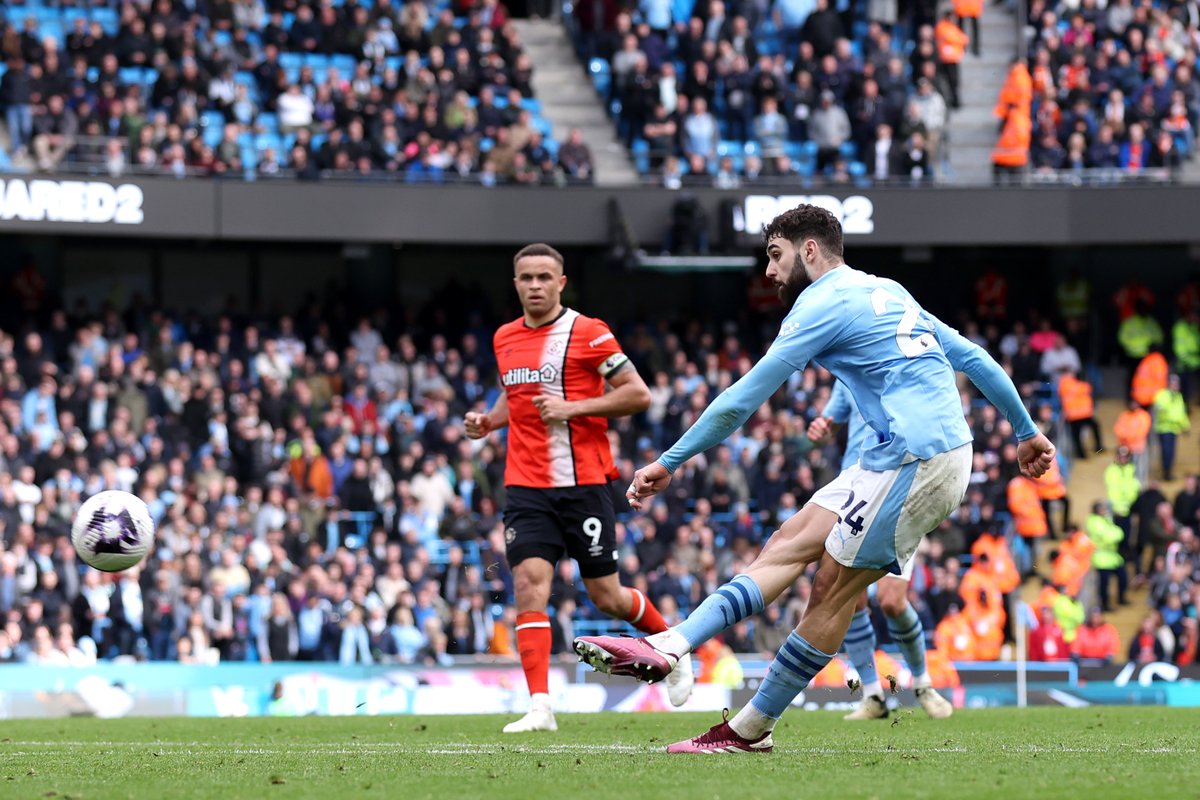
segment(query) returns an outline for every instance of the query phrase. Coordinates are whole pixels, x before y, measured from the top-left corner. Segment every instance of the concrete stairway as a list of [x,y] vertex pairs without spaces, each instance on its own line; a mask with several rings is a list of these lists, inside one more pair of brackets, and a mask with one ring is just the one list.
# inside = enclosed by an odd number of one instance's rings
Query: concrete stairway
[[969,50],[960,67],[960,91],[962,107],[950,114],[948,129],[951,174],[946,176],[949,183],[985,183],[991,180],[991,152],[998,136],[998,121],[991,113],[1006,76],[1009,64],[1016,50],[1017,38],[1013,14],[1006,8],[987,2],[980,22],[981,54],[977,59]]
[[602,101],[595,93],[562,25],[554,20],[515,20],[522,43],[534,66],[533,88],[542,105],[542,113],[552,124],[554,138],[563,143],[572,128],[579,127],[592,153],[597,185],[632,184],[639,180],[627,148],[617,139],[615,127],[607,114]]

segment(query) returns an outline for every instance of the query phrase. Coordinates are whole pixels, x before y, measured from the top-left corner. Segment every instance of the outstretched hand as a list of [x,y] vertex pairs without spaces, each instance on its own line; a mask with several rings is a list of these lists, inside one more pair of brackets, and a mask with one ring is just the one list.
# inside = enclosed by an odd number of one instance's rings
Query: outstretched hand
[[632,509],[636,511],[642,511],[645,506],[644,500],[649,499],[663,490],[668,486],[672,478],[672,474],[661,463],[657,461],[637,471],[626,493],[626,497]]
[[1056,455],[1056,448],[1044,434],[1039,434],[1018,444],[1017,457],[1021,473],[1030,478],[1039,478],[1049,470]]

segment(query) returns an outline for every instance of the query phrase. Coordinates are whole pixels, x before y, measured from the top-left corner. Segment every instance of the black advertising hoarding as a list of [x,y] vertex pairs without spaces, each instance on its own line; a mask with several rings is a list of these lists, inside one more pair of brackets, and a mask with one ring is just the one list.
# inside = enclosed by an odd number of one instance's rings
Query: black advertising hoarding
[[11,175],[0,177],[0,232],[54,233],[148,237],[216,238],[216,222],[216,182],[200,180],[109,180],[51,176],[41,177]]
[[[548,239],[564,245],[606,246],[611,232],[610,201],[614,200],[635,239],[655,251],[670,221],[672,207],[684,193],[649,187],[595,188],[499,188],[371,182],[222,181],[194,178],[75,179],[0,175],[0,231],[250,241],[512,244]],[[761,226],[779,212],[804,201],[825,206],[841,217],[851,246],[1175,244],[1200,243],[1194,210],[1200,207],[1200,186],[1128,186],[1117,188],[894,188],[791,191],[778,187],[732,192],[701,188],[690,193],[706,211],[714,241],[726,230],[742,246],[758,247]]]

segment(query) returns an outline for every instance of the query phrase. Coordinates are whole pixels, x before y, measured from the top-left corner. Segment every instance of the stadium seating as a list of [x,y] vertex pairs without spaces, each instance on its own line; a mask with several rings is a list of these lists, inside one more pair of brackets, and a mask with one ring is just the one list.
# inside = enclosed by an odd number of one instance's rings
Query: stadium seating
[[[53,39],[62,55],[60,62],[65,84],[72,87],[68,107],[84,116],[78,120],[78,146],[59,164],[40,164],[43,169],[169,170],[173,166],[163,144],[171,124],[181,124],[189,172],[197,174],[238,170],[249,180],[265,172],[256,168],[265,150],[270,147],[283,164],[291,163],[292,130],[285,130],[276,109],[274,91],[264,95],[268,80],[254,71],[261,65],[264,40],[269,33],[270,15],[260,14],[261,24],[247,29],[245,51],[229,28],[221,28],[210,18],[173,16],[166,20],[168,46],[137,40],[121,24],[121,12],[116,4],[65,8],[35,3],[5,9],[8,26],[22,31],[28,18],[34,22],[32,36],[23,40],[27,59],[44,60],[40,41]],[[348,41],[343,23],[360,7],[370,11],[373,3],[357,4],[352,1],[332,4],[340,21],[322,35],[336,40],[311,53],[294,46],[290,33],[297,20],[294,13],[283,13],[282,28],[286,41],[277,61],[288,85],[300,81],[303,68],[311,69],[314,81],[302,90],[312,98],[334,69],[343,83],[331,88],[337,114],[318,113],[313,122],[314,139],[327,135],[333,117],[343,129],[350,118],[365,114],[368,119],[366,149],[354,144],[352,153],[369,157],[373,173],[401,178],[428,151],[431,169],[471,180],[482,165],[473,155],[467,168],[451,169],[451,156],[460,149],[471,155],[479,137],[468,125],[460,131],[437,129],[443,138],[417,141],[423,126],[404,122],[404,104],[432,102],[443,119],[456,88],[494,86],[504,105],[514,82],[529,93],[528,85],[512,75],[519,48],[508,47],[505,28],[491,25],[497,52],[506,58],[499,71],[489,72],[475,48],[478,31],[488,26],[464,16],[455,16],[453,27],[471,53],[474,74],[450,73],[450,82],[432,88],[428,101],[420,100],[431,86],[416,90],[417,75],[403,75],[405,57],[401,51],[362,50],[362,30]],[[182,27],[194,27],[197,41],[206,43],[194,53],[199,69],[197,98],[159,80],[168,62],[181,69],[176,45]],[[448,0],[423,7],[398,5],[391,31],[398,35],[406,14],[426,12],[422,44],[413,39],[424,68],[430,65],[430,36],[446,37],[436,26],[441,12],[451,8]],[[112,83],[119,98],[136,98],[136,109],[127,109],[120,129],[88,123],[101,120],[101,84]],[[364,108],[372,87],[384,89],[383,101],[397,109],[399,152],[386,153],[376,101]],[[124,166],[91,163],[88,153],[103,150],[88,143],[115,134],[128,144]],[[237,64],[233,79],[248,105],[238,110],[210,96],[226,64]],[[555,159],[559,150],[539,100],[526,96],[521,105],[532,114],[532,127],[544,136],[544,149]],[[242,145],[234,152],[218,148],[225,122],[242,119]],[[106,37],[102,42],[75,41],[72,34],[77,19],[98,24]],[[348,105],[343,98],[362,59],[369,63],[370,87],[354,87],[358,100]],[[25,141],[20,153],[6,152],[8,170],[22,170],[34,166]],[[105,52],[116,52],[121,63],[114,76],[101,76],[101,61]],[[308,159],[333,172],[334,153],[321,154],[315,141]],[[179,117],[179,106],[194,104],[198,113],[195,123]],[[385,69],[400,70],[400,85],[383,87]],[[149,30],[156,19],[148,6],[137,12]],[[136,141],[134,136],[144,126],[154,130],[149,143]],[[552,167],[545,159],[533,166],[549,181]],[[86,74],[76,74],[75,56],[86,58]],[[190,145],[193,138],[215,151],[208,155]],[[166,127],[153,124],[160,111],[170,115]],[[143,63],[131,62],[133,50],[146,55]],[[379,34],[381,25],[372,19],[369,28]],[[258,61],[246,64],[247,53]],[[343,163],[343,171],[359,170]],[[257,0],[249,5],[265,10]]]

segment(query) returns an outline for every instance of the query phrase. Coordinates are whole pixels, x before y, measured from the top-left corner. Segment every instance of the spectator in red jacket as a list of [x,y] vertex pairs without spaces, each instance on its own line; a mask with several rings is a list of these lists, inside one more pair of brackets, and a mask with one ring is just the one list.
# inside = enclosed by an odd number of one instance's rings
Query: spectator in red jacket
[[1062,628],[1057,622],[1053,608],[1043,606],[1038,627],[1030,631],[1028,638],[1028,660],[1035,662],[1064,661],[1069,659],[1071,654],[1068,646],[1064,639]]

